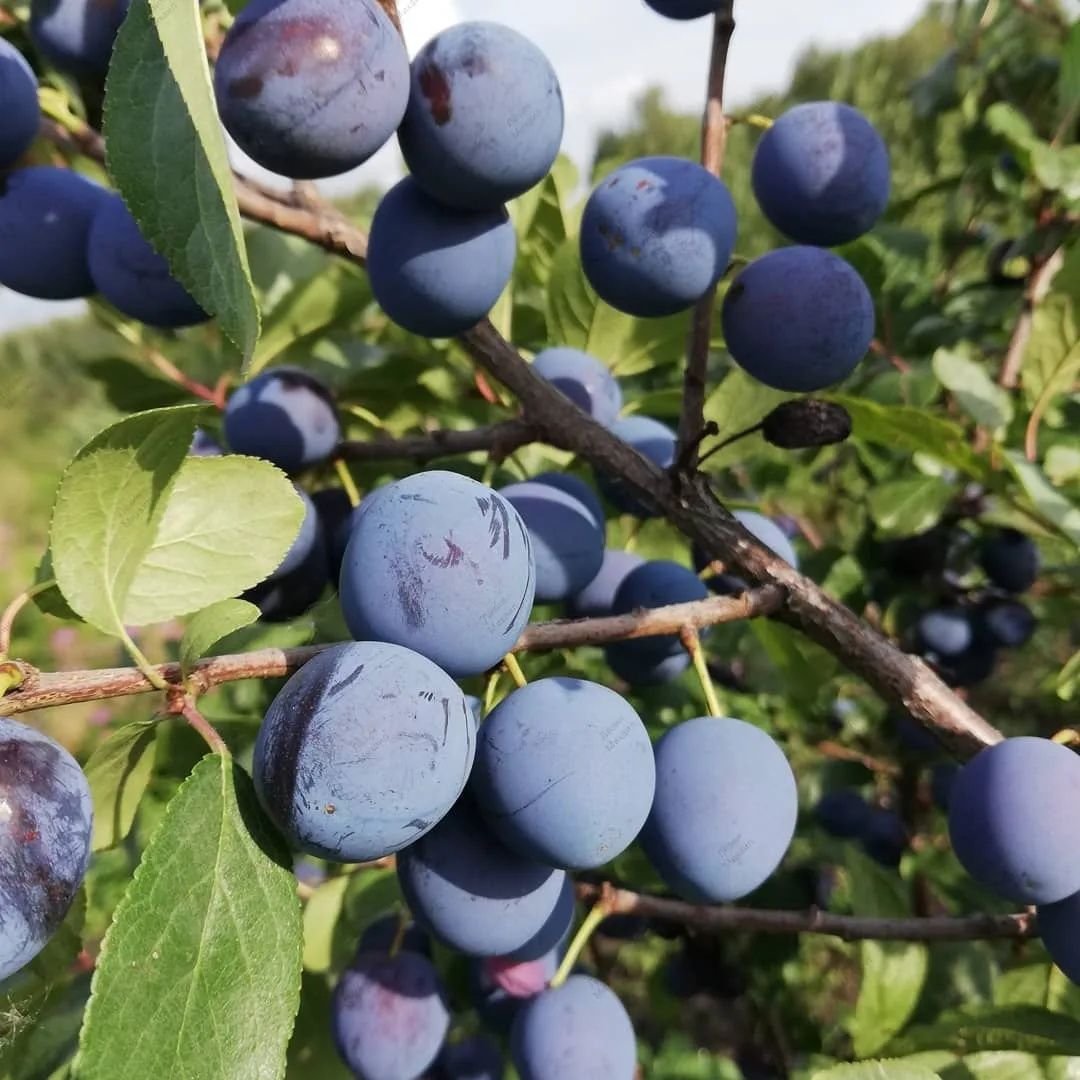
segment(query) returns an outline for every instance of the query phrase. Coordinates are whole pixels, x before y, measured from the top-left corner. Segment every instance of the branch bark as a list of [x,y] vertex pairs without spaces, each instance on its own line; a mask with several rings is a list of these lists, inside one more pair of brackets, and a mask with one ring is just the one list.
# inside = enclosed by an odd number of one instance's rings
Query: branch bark
[[[678,448],[675,459],[680,468],[693,469],[698,462],[698,451],[704,424],[704,408],[707,389],[707,370],[717,289],[713,288],[695,307],[692,318],[678,437]],[[735,24],[733,14],[734,0],[724,0],[715,16],[706,102],[702,125],[702,165],[717,178],[721,174],[729,126],[723,113],[723,98],[727,59]]]
[[[529,625],[513,648],[514,653],[601,644],[622,640],[678,633],[683,626],[703,627],[766,615],[778,610],[783,601],[783,591],[773,586],[749,591],[739,597],[716,597],[698,602],[597,619],[563,620]],[[21,684],[0,698],[0,716],[10,716],[51,707],[152,693],[157,689],[145,673],[134,667],[83,671],[45,673],[15,661],[23,677]],[[274,648],[209,658],[197,663],[190,677],[190,687],[200,695],[223,683],[253,678],[275,678],[290,675],[333,644],[286,649]],[[181,686],[183,678],[179,664],[171,663],[153,667],[154,674],[171,686]]]
[[354,461],[412,460],[422,463],[436,458],[468,454],[477,451],[489,451],[497,460],[501,460],[519,448],[537,440],[538,432],[524,420],[515,419],[469,430],[436,430],[423,435],[407,436],[396,439],[377,439],[370,441],[348,441],[340,443],[337,456]]

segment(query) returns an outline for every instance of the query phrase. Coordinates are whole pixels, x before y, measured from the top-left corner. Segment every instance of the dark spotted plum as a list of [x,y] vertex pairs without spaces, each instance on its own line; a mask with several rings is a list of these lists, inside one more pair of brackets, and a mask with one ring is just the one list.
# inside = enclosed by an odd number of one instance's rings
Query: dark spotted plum
[[62,923],[83,880],[89,861],[94,810],[88,785],[78,764],[65,749],[44,735],[10,719],[0,718],[0,982],[20,970],[38,955]]
[[390,139],[405,114],[409,91],[409,62],[403,40],[377,0],[254,0],[242,9],[226,36],[215,69],[215,90],[222,123],[242,150],[267,170],[296,179],[315,179],[338,175],[363,164]]
[[47,300],[73,299],[90,295],[95,289],[88,262],[88,241],[94,216],[108,194],[104,189],[71,170],[49,166],[35,166],[18,170],[0,179],[0,284],[24,295]]
[[594,1080],[632,1080],[636,1072],[636,1039],[630,1019],[620,1001],[607,986],[588,975],[572,975],[561,987],[547,990],[532,1000],[519,1013],[513,1026],[511,1056],[522,1080],[567,1080],[570,1076]]
[[431,198],[458,210],[491,211],[529,190],[547,175],[558,154],[563,134],[564,112],[559,80],[547,57],[535,44],[510,27],[491,22],[464,22],[444,30],[425,45],[412,62],[409,105],[398,134],[401,150],[412,176]]
[[1080,861],[1076,857],[1074,824],[1080,811],[1080,758],[1069,749],[1048,739],[1016,736],[983,750],[960,771],[953,785],[949,809],[949,828],[954,852],[969,874],[997,895],[1019,903],[1054,904],[1080,891]]
[[576,618],[601,617],[613,613],[615,597],[619,588],[629,574],[645,563],[645,558],[630,552],[611,549],[606,551],[599,571],[588,584],[568,601],[567,613]]
[[598,684],[570,678],[546,678],[515,691],[500,703],[481,726],[471,789],[486,820],[506,844],[522,854],[567,869],[593,869],[615,858],[633,842],[650,811],[655,775],[651,744],[641,718],[621,696]]
[[70,75],[96,77],[103,76],[107,70],[116,36],[129,8],[129,0],[32,0],[29,27],[32,40],[40,52],[58,69]]
[[[675,432],[658,420],[639,415],[633,415],[617,421],[611,428],[612,432],[659,468],[667,470],[674,462],[677,439]],[[619,481],[598,472],[596,480],[601,491],[611,504],[620,512],[643,518],[656,516],[655,508],[645,504]]]
[[427,659],[397,645],[372,642],[336,646],[318,655],[289,679],[272,703],[261,726],[255,746],[253,772],[259,797],[279,828],[297,849],[340,862],[370,861],[398,851],[431,830],[456,802],[468,778],[475,751],[474,723],[459,687]]
[[446,996],[432,961],[416,953],[402,951],[391,957],[372,953],[361,955],[342,975],[335,990],[332,1003],[333,1036],[340,1056],[360,1080],[413,1080],[435,1063],[449,1028],[450,1018]]
[[489,829],[466,796],[430,833],[401,852],[396,863],[401,890],[412,912],[423,925],[450,947],[472,956],[506,956],[534,942],[534,952],[518,959],[537,959],[557,944],[568,920],[550,928],[547,941],[542,933],[559,913],[566,873],[511,852]]
[[604,560],[605,523],[602,515],[598,517],[590,506],[565,489],[535,480],[513,484],[501,489],[499,494],[515,508],[528,529],[536,566],[536,600],[540,602],[562,602],[581,589],[597,574]]
[[1033,541],[1018,530],[1004,529],[990,534],[983,540],[980,551],[981,565],[991,582],[1007,592],[1022,593],[1029,589],[1036,581],[1040,566],[1040,558],[1038,549]]
[[406,177],[384,195],[375,213],[370,230],[367,269],[373,294],[387,316],[409,332],[429,338],[451,337],[463,332],[488,315],[511,278],[516,252],[516,236],[507,211],[502,207],[481,211],[450,210],[426,195],[412,177]]
[[622,409],[623,400],[620,386],[608,367],[598,359],[576,349],[562,347],[545,349],[533,359],[533,370],[554,386],[576,405],[600,423],[609,427],[615,423]]
[[0,39],[0,99],[4,104],[5,113],[0,131],[0,167],[11,167],[30,147],[37,135],[40,124],[40,114],[36,77],[22,54],[8,40]]
[[528,531],[514,507],[489,488],[467,477],[438,470],[420,473],[388,485],[368,496],[357,510],[343,565],[340,590],[346,623],[356,639],[389,641],[415,649],[458,678],[481,674],[497,664],[516,641],[530,616],[535,588],[535,567]]
[[279,367],[264,371],[248,383],[238,388],[230,397],[225,414],[224,429],[230,448],[235,452],[268,460],[290,474],[329,459],[340,439],[341,429],[332,393],[323,382],[300,368]]
[[505,1069],[502,1055],[497,1045],[486,1036],[478,1035],[445,1046],[439,1060],[435,1075],[437,1080],[503,1080]]
[[657,795],[640,840],[653,865],[671,888],[685,898],[697,902],[730,902],[744,897],[760,886],[780,865],[794,834],[798,812],[797,786],[790,765],[777,743],[759,728],[738,719],[707,717],[684,722],[667,732],[656,745]]
[[754,156],[752,171],[753,192],[764,214],[777,229],[796,243],[829,247],[846,243],[869,231],[887,207],[890,190],[890,161],[885,143],[871,123],[858,110],[840,102],[820,101],[799,104],[783,113],[761,137]]
[[777,249],[753,261],[736,277],[723,300],[724,339],[733,358],[748,375],[771,388],[794,393],[819,391],[845,380],[865,356],[874,334],[875,318],[874,303],[863,280],[851,266],[835,254],[817,247],[800,246]]
[[601,181],[587,202],[580,230],[581,261],[586,277],[603,300],[621,312],[640,317],[661,317],[685,310],[707,295],[725,273],[735,244],[737,224],[733,201],[724,183],[695,162],[673,157],[651,157],[629,162]]

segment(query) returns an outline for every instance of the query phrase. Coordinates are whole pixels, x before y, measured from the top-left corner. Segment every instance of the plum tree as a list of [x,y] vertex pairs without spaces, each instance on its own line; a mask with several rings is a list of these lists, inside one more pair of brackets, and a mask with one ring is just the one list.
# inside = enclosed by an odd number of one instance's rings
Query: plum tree
[[970,875],[998,895],[1020,903],[1053,904],[1080,891],[1080,862],[1076,859],[1072,824],[1080,807],[1080,758],[1066,747],[1046,739],[1024,736],[1011,738],[983,750],[962,769],[953,786],[949,812],[949,830],[955,854]]
[[649,157],[627,163],[602,181],[587,201],[581,225],[580,250],[583,272],[600,297],[621,312],[641,317],[661,317],[687,309],[711,291],[726,270],[734,247],[737,227],[734,204],[724,183],[697,163],[674,157]]
[[533,942],[532,955],[518,955],[521,960],[534,960],[553,949],[570,922],[559,909],[566,873],[511,851],[490,831],[467,795],[425,836],[401,852],[397,861],[398,878],[407,904],[424,926],[450,947],[473,956],[506,956]]
[[370,230],[367,269],[373,294],[385,313],[399,326],[421,336],[435,338],[455,336],[487,316],[509,281],[516,254],[516,234],[504,206],[480,211],[465,211],[448,208],[426,196],[413,177],[406,177],[385,194],[377,207]]
[[984,538],[980,548],[980,562],[987,576],[993,584],[1010,593],[1021,593],[1031,588],[1038,576],[1040,564],[1039,552],[1034,542],[1024,534],[1015,529],[1003,529],[990,533]]
[[365,953],[375,953],[388,954],[392,952],[400,934],[400,949],[425,956],[430,960],[432,953],[432,943],[428,933],[414,923],[407,923],[402,931],[400,915],[388,914],[372,921],[364,930],[355,949],[357,957]]
[[214,84],[221,120],[232,138],[256,162],[272,172],[299,179],[317,179],[341,174],[364,163],[390,139],[405,114],[409,93],[409,60],[402,38],[377,0],[255,0],[242,9],[224,39],[215,69]]
[[862,795],[851,789],[839,789],[825,793],[818,802],[813,813],[820,827],[836,838],[851,839],[861,835],[867,822],[870,809]]
[[866,354],[874,335],[875,317],[873,301],[861,277],[847,262],[830,252],[817,247],[797,246],[774,250],[749,263],[734,280],[725,297],[722,312],[725,341],[734,361],[749,375],[773,389],[794,393],[820,391],[847,378]]
[[88,263],[88,241],[94,216],[107,194],[104,189],[74,171],[50,166],[34,166],[15,171],[4,177],[0,189],[0,231],[6,240],[0,249],[0,284],[25,295],[46,300],[71,299],[90,295],[96,289]]
[[695,902],[728,902],[747,896],[766,880],[780,864],[793,837],[798,814],[798,797],[794,775],[781,749],[765,732],[746,722],[730,718],[705,717],[684,722],[665,733],[656,746],[656,796],[640,841],[655,868],[674,891]]
[[549,864],[570,869],[592,869],[616,857],[632,843],[649,813],[655,777],[651,745],[642,721],[627,701],[606,687],[576,678],[544,678],[512,693],[487,717],[479,732],[476,762],[470,787],[485,818],[508,847]]
[[342,1058],[360,1080],[400,1080],[419,1076],[436,1061],[449,1028],[450,1016],[446,996],[435,967],[426,957],[404,950],[393,956],[370,953],[361,955],[343,973],[334,992],[331,1011],[334,1041]]
[[70,75],[99,77],[104,75],[108,66],[117,33],[127,13],[130,0],[31,0],[29,28],[34,45],[56,68]]
[[779,116],[758,142],[753,161],[751,177],[755,198],[768,220],[795,243],[832,247],[851,241],[871,229],[887,206],[890,190],[890,164],[887,146],[871,123],[856,109],[841,102],[818,101],[799,104]]
[[586,585],[567,602],[567,613],[576,618],[601,617],[613,614],[615,597],[619,588],[632,571],[645,564],[646,560],[640,555],[616,549],[606,549],[598,572]]
[[916,622],[914,632],[917,645],[920,650],[944,658],[957,657],[969,649],[974,639],[972,620],[969,611],[959,606],[934,609],[923,613]]
[[631,1080],[636,1070],[636,1041],[632,1025],[623,1005],[609,988],[591,976],[574,974],[560,987],[547,990],[530,1001],[519,1013],[514,1023],[511,1044],[512,1059],[522,1080],[564,1080],[570,1076]]
[[396,852],[430,831],[459,799],[475,755],[474,722],[458,686],[429,660],[395,644],[355,643],[329,648],[291,677],[272,702],[260,728],[254,751],[253,774],[261,801],[281,831],[300,851],[345,862],[372,860]]
[[5,114],[0,133],[0,167],[11,167],[27,151],[37,136],[40,123],[40,111],[36,76],[22,54],[7,39],[0,39],[0,101],[4,102]]
[[94,217],[88,240],[88,260],[90,272],[97,290],[122,313],[148,325],[161,328],[179,328],[206,321],[210,317],[171,273],[165,259],[159,255],[144,237],[136,221],[120,196],[113,193],[103,200]]
[[993,645],[1005,648],[1020,648],[1029,642],[1036,631],[1037,623],[1035,615],[1022,603],[1016,600],[994,599],[986,602],[980,606],[976,614],[976,632],[986,635]]
[[[635,415],[618,420],[611,428],[613,433],[661,469],[669,469],[674,462],[677,440],[675,432],[659,421],[645,416]],[[644,518],[655,516],[656,511],[629,492],[621,481],[598,472],[597,483],[605,497],[621,512]]]
[[436,1080],[503,1080],[505,1069],[503,1058],[498,1046],[486,1036],[478,1035],[445,1046],[437,1064]]
[[340,589],[345,619],[354,638],[396,642],[425,655],[456,677],[480,674],[496,664],[517,640],[531,613],[535,589],[535,564],[528,530],[513,506],[489,488],[464,476],[436,470],[412,476],[379,489],[364,500],[355,516],[342,570]]
[[88,784],[76,761],[64,748],[43,734],[7,718],[0,718],[0,982],[22,969],[40,953],[63,922],[87,871],[93,820],[93,806]]
[[559,80],[548,58],[533,42],[509,27],[493,22],[476,21],[457,24],[439,33],[422,48],[412,61],[409,105],[397,135],[402,153],[415,182],[432,198],[450,207],[472,211],[492,211],[527,191],[546,176],[558,154],[563,134],[564,110]]
[[1053,961],[1074,984],[1080,985],[1080,892],[1052,904],[1040,905],[1037,909],[1039,931],[1043,942]]
[[341,433],[333,396],[324,383],[302,369],[291,367],[277,367],[263,372],[233,393],[228,402],[224,420],[225,436],[233,452],[264,458],[289,473],[295,473],[328,459],[338,444]]
[[692,20],[714,13],[719,9],[721,0],[644,0],[650,8],[667,18],[675,20]]
[[561,347],[544,349],[533,360],[534,371],[557,388],[576,405],[599,422],[610,427],[617,421],[623,405],[622,391],[617,380],[606,365],[591,355],[576,349]]
[[601,513],[598,517],[590,506],[561,487],[537,480],[512,484],[499,490],[499,494],[516,509],[529,532],[536,568],[536,600],[540,602],[563,602],[595,577],[602,564],[605,538],[605,522]]

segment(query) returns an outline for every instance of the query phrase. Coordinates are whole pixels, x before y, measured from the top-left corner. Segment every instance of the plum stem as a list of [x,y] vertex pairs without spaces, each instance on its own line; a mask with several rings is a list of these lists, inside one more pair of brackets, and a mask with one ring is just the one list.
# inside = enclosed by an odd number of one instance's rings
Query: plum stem
[[519,690],[527,685],[527,680],[521,667],[515,656],[509,652],[504,658],[504,663]]
[[355,508],[359,506],[361,501],[361,495],[353,477],[343,457],[337,457],[334,462],[334,466],[351,506]]
[[170,691],[170,684],[161,674],[159,670],[151,663],[135,642],[126,628],[120,627],[119,634],[121,640],[136,666],[156,690]]
[[184,695],[180,702],[179,712],[194,730],[200,734],[213,752],[223,757],[229,757],[230,753],[223,739],[210,722],[206,720],[197,706],[194,699],[188,695]]
[[702,688],[710,715],[716,717],[723,715],[708,666],[707,659],[702,648],[698,631],[692,626],[684,626],[680,632],[680,638],[684,647],[689,654]]
[[494,705],[497,688],[501,672],[497,669],[489,675],[486,682],[484,694],[483,709],[483,713],[485,718],[491,711]]
[[564,984],[571,973],[585,947],[598,926],[611,913],[611,887],[606,885],[601,887],[600,895],[576,932],[549,985],[551,989],[556,989]]
[[12,663],[4,663],[0,665],[0,698],[3,698],[9,691],[18,687],[23,682],[23,675],[18,666]]
[[49,579],[30,587],[19,594],[11,601],[0,616],[0,661],[6,659],[10,649],[14,622],[19,613],[23,610],[32,599],[56,585],[55,579]]

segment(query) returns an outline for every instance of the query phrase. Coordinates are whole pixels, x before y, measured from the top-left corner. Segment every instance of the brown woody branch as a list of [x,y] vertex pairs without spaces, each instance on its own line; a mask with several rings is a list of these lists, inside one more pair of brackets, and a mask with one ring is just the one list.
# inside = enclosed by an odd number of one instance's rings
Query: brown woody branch
[[[603,618],[536,623],[527,627],[513,649],[514,653],[603,644],[621,640],[678,633],[683,626],[705,627],[774,613],[783,603],[783,591],[773,586],[749,591],[739,597],[715,597],[704,601]],[[136,668],[44,673],[16,661],[23,678],[19,686],[0,699],[0,716],[8,716],[63,705],[131,696],[155,692],[155,687],[143,672]],[[190,688],[201,695],[220,684],[252,678],[287,677],[333,644],[286,649],[274,648],[209,658],[197,663],[190,677]],[[153,670],[170,686],[181,686],[183,678],[179,663],[159,665]]]
[[602,893],[606,895],[613,914],[633,915],[676,923],[711,933],[738,931],[773,934],[813,933],[837,937],[845,941],[878,940],[929,942],[999,939],[1020,940],[1037,937],[1037,917],[1029,912],[1001,916],[979,915],[964,917],[885,918],[838,915],[819,910],[791,911],[696,905],[677,900],[650,896],[604,885],[577,884],[577,895],[586,902],[594,902]]
[[514,419],[482,427],[462,431],[441,429],[424,434],[393,439],[376,439],[369,441],[349,441],[340,443],[337,456],[354,461],[412,460],[422,463],[436,458],[461,455],[479,451],[487,451],[497,460],[501,460],[519,448],[537,440],[538,432],[524,420]]

